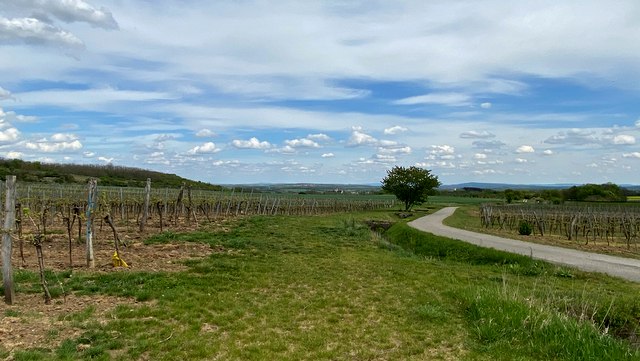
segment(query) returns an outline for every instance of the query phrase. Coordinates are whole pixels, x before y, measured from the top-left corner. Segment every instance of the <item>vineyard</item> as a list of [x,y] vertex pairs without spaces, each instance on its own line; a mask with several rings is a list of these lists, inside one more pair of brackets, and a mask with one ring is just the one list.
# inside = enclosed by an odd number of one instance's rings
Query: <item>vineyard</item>
[[[349,195],[337,196],[255,193],[251,190],[205,191],[183,187],[179,189],[153,189],[149,183],[147,188],[111,187],[96,187],[93,194],[89,196],[89,187],[76,185],[17,184],[16,195],[16,209],[20,210],[17,214],[25,214],[36,215],[44,230],[54,231],[62,229],[66,232],[67,223],[76,220],[83,222],[73,222],[80,230],[89,215],[92,221],[101,221],[107,214],[118,226],[137,227],[142,231],[149,227],[160,232],[177,227],[193,227],[224,218],[246,215],[310,215],[380,209],[394,207],[394,197]],[[2,198],[4,200],[5,185],[1,184]]]
[[586,243],[600,241],[605,242],[609,245],[622,242],[628,248],[637,247],[640,234],[640,204],[608,204],[562,205],[507,205],[483,204],[480,208],[480,219],[483,227],[505,230],[516,230],[523,222],[529,225],[534,233],[541,236],[552,235],[564,237],[568,240]]
[[[342,195],[309,195],[266,193],[236,188],[224,191],[193,190],[189,187],[153,189],[149,179],[145,188],[115,187],[101,187],[92,179],[86,186],[78,185],[36,184],[9,181],[0,183],[1,198],[7,200],[3,209],[4,228],[8,230],[3,237],[3,267],[15,262],[22,268],[39,267],[45,290],[45,300],[48,300],[44,275],[44,268],[69,269],[81,267],[95,268],[97,259],[98,268],[105,270],[127,265],[126,260],[141,259],[142,248],[127,248],[129,241],[141,241],[152,235],[164,232],[193,231],[201,227],[213,228],[224,220],[234,217],[258,215],[269,216],[302,216],[389,208],[394,206],[394,198],[386,196]],[[171,252],[160,250],[135,265],[139,268],[142,263],[155,264],[159,262],[172,263],[164,257]],[[12,255],[12,261],[5,260],[6,254]],[[159,266],[151,270],[163,269]]]

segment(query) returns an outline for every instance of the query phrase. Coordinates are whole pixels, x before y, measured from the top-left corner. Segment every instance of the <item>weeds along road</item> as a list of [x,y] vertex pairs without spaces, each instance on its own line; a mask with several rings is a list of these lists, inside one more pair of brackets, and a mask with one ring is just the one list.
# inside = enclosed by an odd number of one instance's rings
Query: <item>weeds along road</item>
[[409,223],[411,227],[440,236],[456,239],[484,247],[492,248],[548,261],[552,263],[574,267],[586,271],[603,273],[636,282],[640,282],[640,260],[612,256],[532,243],[490,235],[472,232],[443,225],[443,220],[454,213],[456,207],[446,207],[432,214],[415,220]]

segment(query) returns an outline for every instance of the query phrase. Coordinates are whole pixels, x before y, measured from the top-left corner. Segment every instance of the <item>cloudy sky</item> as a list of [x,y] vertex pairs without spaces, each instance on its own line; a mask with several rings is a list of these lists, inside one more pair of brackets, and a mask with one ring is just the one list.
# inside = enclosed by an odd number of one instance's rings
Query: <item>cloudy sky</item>
[[331,1],[53,0],[0,0],[0,157],[47,162],[107,164],[148,168],[213,183],[297,182],[336,183],[376,183],[395,165],[415,165],[429,169],[447,184],[472,181],[523,183],[640,183],[640,1],[626,1]]

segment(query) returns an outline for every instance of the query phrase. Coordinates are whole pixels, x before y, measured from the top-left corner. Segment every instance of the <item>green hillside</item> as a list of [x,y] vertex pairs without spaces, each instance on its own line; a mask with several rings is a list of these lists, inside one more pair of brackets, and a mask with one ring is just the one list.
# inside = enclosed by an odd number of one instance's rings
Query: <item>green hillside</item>
[[88,178],[97,178],[102,186],[145,187],[146,178],[150,178],[153,184],[160,187],[179,187],[184,183],[196,189],[219,190],[221,186],[187,179],[174,174],[170,174],[137,168],[109,165],[52,164],[37,162],[31,162],[14,159],[0,159],[0,176],[3,180],[6,175],[15,175],[22,182],[51,183],[58,183],[63,184],[68,183],[85,184]]

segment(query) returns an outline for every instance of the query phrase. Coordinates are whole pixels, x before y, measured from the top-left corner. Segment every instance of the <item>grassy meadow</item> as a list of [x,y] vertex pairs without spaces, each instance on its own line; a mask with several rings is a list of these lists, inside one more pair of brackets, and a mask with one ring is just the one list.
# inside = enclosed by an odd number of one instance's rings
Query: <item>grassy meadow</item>
[[[223,231],[204,228],[195,233],[165,233],[149,238],[146,243],[204,242],[219,251],[204,259],[189,261],[187,271],[150,273],[130,272],[57,274],[67,292],[92,296],[107,295],[133,298],[139,302],[117,306],[105,320],[95,320],[95,305],[63,318],[83,330],[78,336],[64,340],[58,348],[8,350],[0,346],[0,359],[28,360],[336,360],[640,360],[636,335],[640,318],[639,285],[608,277],[561,268],[520,256],[480,248],[410,229],[392,210],[304,217],[260,216],[229,220]],[[17,271],[18,292],[38,292],[37,275]],[[363,222],[368,220],[389,221],[395,225],[383,234],[372,232]],[[0,316],[22,317],[14,313]]]

